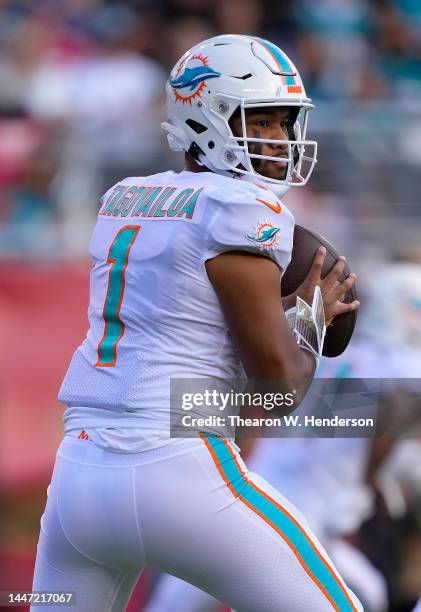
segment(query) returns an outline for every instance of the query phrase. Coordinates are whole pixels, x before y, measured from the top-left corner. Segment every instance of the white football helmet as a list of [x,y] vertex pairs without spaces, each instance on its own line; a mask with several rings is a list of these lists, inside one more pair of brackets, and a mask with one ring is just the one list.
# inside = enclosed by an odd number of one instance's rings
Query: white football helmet
[[[207,40],[197,45],[185,53],[172,70],[166,85],[168,120],[161,125],[168,133],[167,137],[172,150],[189,152],[199,164],[216,173],[231,176],[243,176],[249,180],[263,182],[277,192],[285,191],[291,186],[305,185],[316,163],[317,143],[306,139],[308,113],[314,106],[306,95],[302,81],[296,68],[287,55],[271,42],[256,37],[241,35],[222,35]],[[294,111],[288,127],[289,140],[270,140],[246,137],[246,109],[289,107]],[[278,162],[287,168],[283,179],[270,178],[258,173],[256,159]],[[250,144],[282,145],[288,156],[261,156],[260,149]],[[235,136],[228,123],[236,111],[241,113],[242,134]]]

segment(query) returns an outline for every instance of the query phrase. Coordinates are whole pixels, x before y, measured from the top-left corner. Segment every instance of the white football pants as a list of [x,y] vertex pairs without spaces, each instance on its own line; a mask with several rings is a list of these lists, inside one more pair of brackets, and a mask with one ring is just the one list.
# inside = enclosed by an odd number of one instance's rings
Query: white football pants
[[[179,440],[164,447],[136,454],[120,454],[103,450],[90,441],[66,435],[59,448],[45,511],[42,518],[33,586],[33,590],[75,592],[75,605],[67,609],[82,612],[123,612],[144,566],[179,577],[225,602],[238,612],[322,612],[334,610],[342,612],[362,611],[361,605],[339,576],[329,557],[309,529],[303,516],[278,492],[259,476],[248,472],[234,444],[209,436],[193,440]],[[64,610],[57,606],[32,607],[33,612]]]
[[[388,609],[387,604],[387,588],[383,577],[360,551],[344,540],[337,538],[329,543],[327,548],[331,557],[337,568],[348,584],[351,584],[354,591],[367,606],[366,610],[372,612],[384,612]],[[143,612],[215,612],[220,609],[219,603],[214,597],[190,584],[173,576],[165,574],[161,576],[156,587],[153,592],[151,597]],[[417,612],[421,612],[421,605],[417,608]]]

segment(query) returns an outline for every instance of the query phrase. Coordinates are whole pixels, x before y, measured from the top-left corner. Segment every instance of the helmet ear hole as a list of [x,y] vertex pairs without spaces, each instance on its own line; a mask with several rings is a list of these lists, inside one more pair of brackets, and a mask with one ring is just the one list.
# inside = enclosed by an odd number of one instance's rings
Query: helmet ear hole
[[187,119],[185,122],[195,133],[200,134],[206,131],[207,131],[208,128],[204,125],[192,119]]

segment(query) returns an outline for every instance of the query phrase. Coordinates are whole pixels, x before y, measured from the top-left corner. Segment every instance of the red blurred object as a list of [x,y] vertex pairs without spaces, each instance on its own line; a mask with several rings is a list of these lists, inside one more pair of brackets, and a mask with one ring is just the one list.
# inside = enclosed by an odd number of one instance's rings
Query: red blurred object
[[38,122],[31,119],[23,118],[2,118],[0,121],[0,185],[6,185],[13,184],[17,181],[21,180],[25,174],[33,156],[45,142],[47,137],[47,130],[45,126]]
[[46,481],[50,478],[56,450],[62,435],[61,417],[63,409],[56,399],[57,393],[73,352],[83,339],[88,327],[87,314],[89,282],[89,262],[71,264],[60,262],[49,265],[0,262],[0,335],[2,342],[0,377],[0,413],[2,437],[1,458],[1,483],[9,489]]

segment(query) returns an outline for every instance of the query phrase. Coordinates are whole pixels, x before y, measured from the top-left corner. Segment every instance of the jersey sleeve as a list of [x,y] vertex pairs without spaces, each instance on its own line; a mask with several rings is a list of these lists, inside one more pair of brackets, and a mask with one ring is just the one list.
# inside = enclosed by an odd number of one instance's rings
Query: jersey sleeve
[[290,211],[282,204],[276,198],[271,192],[266,191],[262,194],[251,190],[238,197],[220,203],[209,223],[208,239],[206,259],[210,259],[222,253],[230,251],[245,251],[265,256],[273,260],[284,271],[290,262],[293,243],[294,219]]

